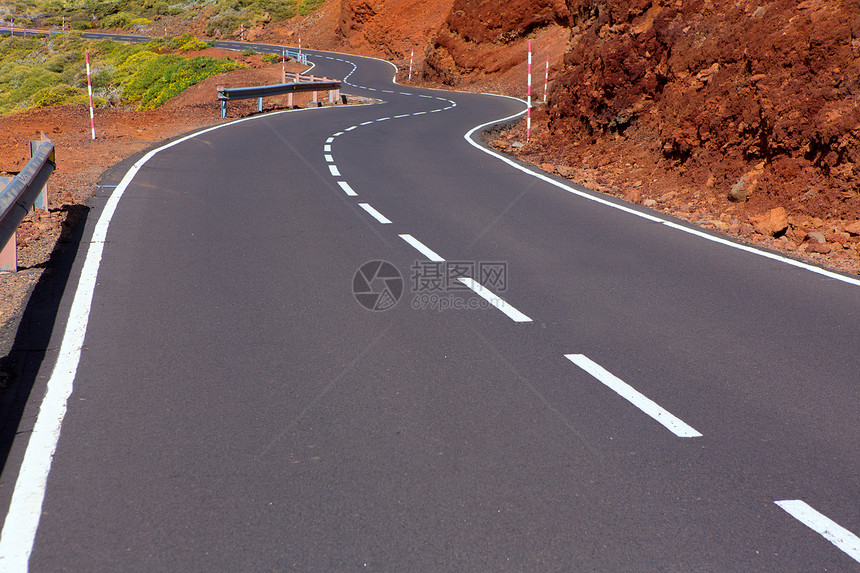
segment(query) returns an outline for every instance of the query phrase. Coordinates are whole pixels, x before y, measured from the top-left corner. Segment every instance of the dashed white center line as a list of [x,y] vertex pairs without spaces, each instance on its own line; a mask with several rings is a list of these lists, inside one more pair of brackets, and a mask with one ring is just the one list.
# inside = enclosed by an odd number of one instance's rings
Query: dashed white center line
[[431,249],[409,234],[400,234],[399,236],[431,261],[434,262],[443,262],[445,259],[440,256]]
[[332,149],[330,144],[325,144],[324,147],[323,151],[326,153],[330,153]]
[[363,209],[378,221],[382,224],[389,224],[392,222],[390,220],[380,213],[377,210],[367,203],[359,203],[359,206]]
[[393,94],[394,92],[395,91],[389,90],[382,90],[382,93]]
[[426,111],[422,111],[420,112],[416,112],[411,115],[417,116],[420,115],[423,115],[427,113]]
[[392,118],[396,119],[408,117],[411,115],[409,114],[402,114],[400,115],[395,116]]
[[436,97],[427,95],[421,94],[419,94],[418,97],[430,99],[436,99],[434,98]]
[[337,181],[338,184],[348,196],[357,196],[357,194],[346,181]]
[[783,500],[774,502],[802,523],[822,536],[856,561],[860,562],[860,538],[856,535],[836,523],[801,500]]
[[372,124],[373,123],[375,122],[371,121],[367,121],[359,124],[359,125],[363,126]]
[[412,96],[413,95],[412,93],[404,92],[399,92],[400,95],[408,96]]
[[336,165],[332,164],[328,166],[332,176],[336,177],[340,177],[341,175]]
[[336,132],[338,133],[333,134],[332,138],[335,137],[337,137],[342,135],[345,133],[342,131],[340,132]]
[[328,163],[334,163],[333,155],[327,154],[323,157],[325,157],[325,161]]
[[330,137],[326,140],[326,144],[330,144],[333,143],[334,139],[334,136],[331,137]]
[[533,320],[512,306],[482,285],[471,278],[465,277],[460,277],[457,279],[485,300],[509,317],[515,322],[531,322]]
[[379,118],[375,121],[379,122],[386,121],[392,118],[388,117],[384,117],[383,118]]
[[624,398],[679,437],[702,437],[700,433],[618,378],[582,354],[566,354],[565,357]]
[[344,131],[347,132],[351,131],[357,128],[359,126],[355,125],[345,129]]

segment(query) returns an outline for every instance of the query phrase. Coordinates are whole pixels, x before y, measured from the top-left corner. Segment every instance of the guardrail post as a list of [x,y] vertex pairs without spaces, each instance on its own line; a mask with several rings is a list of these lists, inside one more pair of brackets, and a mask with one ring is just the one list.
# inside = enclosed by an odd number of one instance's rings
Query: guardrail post
[[226,118],[226,100],[223,100],[219,103],[221,103],[221,118],[224,119]]
[[262,112],[263,110],[263,99],[262,97],[258,97],[258,112]]
[[[49,210],[49,204],[48,189],[47,182],[34,202],[34,207],[47,211]],[[39,146],[43,142],[40,140],[36,141],[31,139],[30,144],[31,159],[34,156]]]
[[[0,272],[17,272],[17,233],[13,233],[10,239],[0,250]],[[10,177],[0,176],[0,191],[13,179]]]

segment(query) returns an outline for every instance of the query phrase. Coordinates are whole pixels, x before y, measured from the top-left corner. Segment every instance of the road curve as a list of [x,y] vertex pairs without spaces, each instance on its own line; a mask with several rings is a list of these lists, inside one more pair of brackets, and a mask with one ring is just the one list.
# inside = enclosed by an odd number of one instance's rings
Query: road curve
[[[857,280],[784,262],[664,217],[497,159],[481,149],[480,136],[463,137],[475,126],[521,113],[524,104],[510,98],[434,91],[392,84],[393,67],[378,60],[310,51],[316,74],[344,78],[347,92],[378,98],[381,104],[265,114],[199,133],[136,162],[132,177],[118,169],[103,180],[105,195],[96,199],[70,284],[93,287],[85,331],[79,326],[71,288],[0,481],[0,507],[8,515],[0,544],[0,570],[249,570],[794,571],[859,569],[860,428],[860,287]],[[79,354],[42,504],[18,494],[41,432],[33,429],[45,390]],[[38,525],[28,547],[22,523]],[[98,251],[97,279],[86,257]]]

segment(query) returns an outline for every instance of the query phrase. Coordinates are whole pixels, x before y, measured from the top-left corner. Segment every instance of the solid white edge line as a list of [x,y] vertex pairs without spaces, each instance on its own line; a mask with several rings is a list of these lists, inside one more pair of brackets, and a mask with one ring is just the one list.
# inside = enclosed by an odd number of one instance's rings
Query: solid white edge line
[[68,399],[71,395],[89,320],[89,315],[106,237],[112,217],[127,187],[141,168],[157,153],[209,132],[249,121],[254,121],[280,114],[314,111],[310,109],[286,110],[244,118],[198,131],[150,151],[132,165],[110,196],[95,226],[73,299],[56,362],[51,373],[15,484],[0,538],[0,570],[11,573],[26,572],[40,519],[47,481],[67,407]]
[[342,188],[345,193],[350,196],[357,196],[357,194],[346,181],[337,181],[338,185]]
[[409,234],[400,234],[399,237],[401,238],[426,257],[433,262],[442,262],[446,260],[440,256],[431,249]]
[[509,317],[515,322],[532,322],[532,319],[521,312],[499,297],[482,285],[471,278],[465,277],[458,277],[458,280],[469,288],[486,301]]
[[383,215],[368,203],[359,203],[358,205],[379,222],[382,224],[390,224],[391,222],[388,218]]
[[[477,143],[472,139],[472,135],[480,129],[515,118],[526,112],[524,111],[513,115],[477,126],[464,135],[467,142],[475,148],[500,160],[520,171],[577,196],[636,216],[716,243],[800,268],[849,284],[860,286],[860,279],[845,276],[805,263],[753,247],[733,242],[727,239],[688,227],[652,214],[645,213],[640,211],[576,189],[542,174],[525,167],[506,157]],[[494,94],[482,94],[517,100],[523,102],[518,98]]]
[[340,177],[341,175],[336,165],[332,164],[328,165],[331,175],[335,177]]
[[819,512],[801,500],[784,500],[773,502],[799,521],[819,534],[856,561],[860,563],[860,538],[853,533]]
[[598,364],[581,354],[565,354],[566,358],[608,387],[679,437],[700,437],[703,435],[623,381],[606,370]]

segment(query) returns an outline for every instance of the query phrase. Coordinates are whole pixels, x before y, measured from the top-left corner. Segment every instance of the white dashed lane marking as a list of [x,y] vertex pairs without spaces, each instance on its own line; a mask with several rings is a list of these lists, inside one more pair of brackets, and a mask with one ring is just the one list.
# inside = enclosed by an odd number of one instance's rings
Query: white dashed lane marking
[[856,535],[825,516],[801,500],[783,500],[774,502],[802,523],[822,536],[856,561],[860,562],[860,538]]
[[332,164],[333,165],[329,165],[329,169],[332,176],[336,177],[340,177],[342,175],[341,174],[338,169],[337,166]]
[[635,406],[679,437],[702,437],[700,433],[636,390],[631,386],[615,376],[596,363],[582,354],[566,354],[565,357]]
[[515,308],[482,285],[471,278],[465,277],[459,277],[458,280],[511,319],[515,322],[531,322],[533,320]]
[[359,203],[359,206],[363,209],[378,221],[382,224],[390,224],[391,222],[388,218],[383,215],[369,204],[367,203]]
[[401,238],[426,257],[433,262],[441,262],[445,260],[431,249],[409,234],[400,234],[400,239]]
[[348,196],[357,196],[357,194],[346,181],[337,181],[338,184]]

